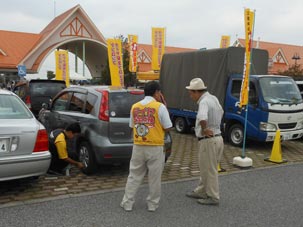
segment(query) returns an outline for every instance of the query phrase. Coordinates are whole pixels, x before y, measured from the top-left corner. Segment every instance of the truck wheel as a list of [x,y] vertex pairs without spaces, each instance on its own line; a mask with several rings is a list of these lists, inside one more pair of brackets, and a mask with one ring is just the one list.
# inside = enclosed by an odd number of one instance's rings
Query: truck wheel
[[97,171],[97,164],[92,150],[88,142],[84,141],[85,142],[81,142],[79,152],[79,161],[83,163],[85,167],[81,170],[86,174],[91,174]]
[[184,133],[186,132],[188,127],[187,124],[186,120],[185,119],[181,117],[177,117],[175,120],[174,125],[175,123],[175,128],[178,133]]
[[235,146],[242,146],[243,142],[244,136],[243,126],[240,124],[235,124],[230,127],[228,133],[228,139],[231,144]]

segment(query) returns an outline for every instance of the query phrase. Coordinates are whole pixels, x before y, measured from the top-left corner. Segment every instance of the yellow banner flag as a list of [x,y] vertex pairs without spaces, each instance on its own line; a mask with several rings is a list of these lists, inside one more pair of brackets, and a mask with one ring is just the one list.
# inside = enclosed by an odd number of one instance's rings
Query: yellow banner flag
[[230,46],[230,36],[222,35],[224,36],[221,36],[220,48],[226,48]]
[[124,86],[124,74],[123,67],[122,48],[122,43],[120,39],[109,39],[107,40],[108,48],[108,55],[110,71],[111,79],[111,85],[114,86]]
[[245,9],[245,42],[245,55],[244,64],[243,77],[241,89],[239,106],[241,107],[248,104],[249,84],[250,65],[252,37],[253,36],[254,16],[254,12],[249,9]]
[[162,57],[165,51],[165,28],[152,28],[152,70],[157,71],[161,70],[160,69],[160,68]]
[[56,69],[56,74],[55,79],[57,80],[61,80],[65,81],[67,87],[69,87],[70,83],[69,74],[69,68],[68,51],[66,50],[58,50],[56,51],[55,51]]
[[136,35],[128,35],[129,51],[129,71],[132,72],[137,72],[137,59],[138,41],[138,36]]

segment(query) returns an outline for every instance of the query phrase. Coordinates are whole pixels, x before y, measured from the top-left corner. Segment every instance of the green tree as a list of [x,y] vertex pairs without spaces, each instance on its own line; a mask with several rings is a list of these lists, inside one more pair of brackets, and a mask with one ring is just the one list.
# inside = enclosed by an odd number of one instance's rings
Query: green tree
[[279,69],[278,74],[283,75],[290,76],[294,78],[295,79],[303,79],[303,69],[301,69],[301,65],[299,64],[293,64],[293,65],[288,68],[288,69],[284,71],[280,71]]
[[55,78],[55,75],[53,71],[47,71],[47,77],[49,80]]

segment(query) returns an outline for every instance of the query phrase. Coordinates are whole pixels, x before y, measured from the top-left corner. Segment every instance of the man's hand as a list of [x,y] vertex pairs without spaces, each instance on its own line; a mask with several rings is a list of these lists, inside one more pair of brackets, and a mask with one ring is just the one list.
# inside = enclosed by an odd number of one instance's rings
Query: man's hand
[[83,169],[84,168],[84,164],[81,162],[77,162],[76,166],[80,169]]
[[205,128],[207,129],[204,129],[202,134],[207,137],[213,137],[214,135],[213,131],[211,129]]

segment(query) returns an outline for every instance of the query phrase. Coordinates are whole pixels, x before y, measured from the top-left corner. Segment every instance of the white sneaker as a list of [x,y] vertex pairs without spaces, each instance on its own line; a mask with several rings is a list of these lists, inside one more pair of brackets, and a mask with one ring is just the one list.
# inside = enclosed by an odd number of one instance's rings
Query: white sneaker
[[128,212],[131,211],[132,211],[132,205],[131,205],[124,203],[124,205],[121,201],[120,207],[124,209],[124,210]]
[[148,211],[151,212],[155,212],[157,210],[158,206],[156,205],[154,205],[148,204]]

